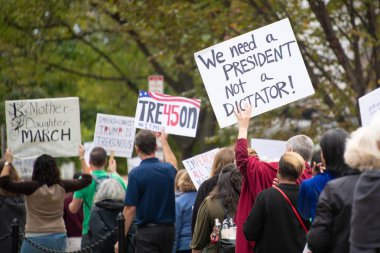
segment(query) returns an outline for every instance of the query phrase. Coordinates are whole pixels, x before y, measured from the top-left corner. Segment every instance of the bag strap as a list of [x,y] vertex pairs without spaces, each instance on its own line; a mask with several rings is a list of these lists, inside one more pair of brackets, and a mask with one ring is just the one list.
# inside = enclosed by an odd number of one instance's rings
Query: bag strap
[[281,194],[285,199],[288,203],[292,209],[298,220],[306,234],[308,233],[308,231],[298,212],[289,199],[285,193],[278,187],[273,185],[273,188],[277,190],[277,191],[281,193]]

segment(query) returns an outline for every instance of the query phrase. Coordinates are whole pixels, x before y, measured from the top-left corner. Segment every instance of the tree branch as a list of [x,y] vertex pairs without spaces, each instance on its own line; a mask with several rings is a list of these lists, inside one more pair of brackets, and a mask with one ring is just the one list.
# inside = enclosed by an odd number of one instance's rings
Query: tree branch
[[333,29],[329,15],[326,7],[323,0],[308,0],[311,9],[317,18],[321,26],[324,31],[326,38],[330,45],[330,46],[338,60],[338,61],[342,66],[347,76],[348,80],[359,95],[362,93],[362,84],[358,82],[355,71],[350,64],[350,60],[345,53],[343,48]]
[[[72,74],[82,77],[90,78],[102,81],[118,81],[129,82],[130,80],[123,77],[119,77],[103,76],[93,74],[89,73],[82,72],[77,70],[68,68],[55,63],[48,62],[42,61],[42,63],[47,65],[47,68],[53,68]],[[137,93],[138,91],[133,90]]]

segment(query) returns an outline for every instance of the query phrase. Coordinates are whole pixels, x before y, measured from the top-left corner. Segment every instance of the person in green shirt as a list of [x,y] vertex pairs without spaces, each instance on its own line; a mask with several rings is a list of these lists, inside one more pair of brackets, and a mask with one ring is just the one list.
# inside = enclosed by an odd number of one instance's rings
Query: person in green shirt
[[[84,218],[82,226],[82,237],[81,248],[84,249],[90,245],[90,240],[88,235],[90,215],[93,204],[93,199],[99,185],[102,180],[109,178],[113,178],[117,180],[123,187],[126,191],[126,185],[124,181],[116,172],[116,164],[114,159],[110,159],[110,167],[113,167],[112,171],[109,175],[105,170],[107,163],[107,154],[104,148],[100,147],[96,147],[91,150],[90,156],[90,166],[92,171],[92,175],[93,179],[90,185],[83,189],[74,193],[73,200],[69,205],[69,209],[71,213],[77,213],[83,205],[83,210]],[[80,157],[80,159],[84,159],[84,157]]]

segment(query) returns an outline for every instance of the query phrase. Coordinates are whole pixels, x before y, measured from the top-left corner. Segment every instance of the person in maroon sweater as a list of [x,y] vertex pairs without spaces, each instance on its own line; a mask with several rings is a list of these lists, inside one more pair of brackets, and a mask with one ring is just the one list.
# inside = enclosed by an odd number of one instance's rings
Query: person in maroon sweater
[[[253,249],[254,243],[246,241],[243,231],[243,225],[247,218],[257,196],[261,191],[272,186],[273,181],[276,177],[278,172],[278,162],[262,162],[258,156],[250,156],[248,153],[248,139],[247,141],[249,122],[252,110],[252,109],[249,105],[245,110],[238,113],[236,115],[238,122],[239,129],[237,142],[235,148],[236,163],[243,177],[243,183],[238,205],[236,217],[237,232],[236,239],[236,252],[243,253],[251,253],[255,251]],[[311,158],[313,147],[313,142],[308,136],[302,135],[297,135],[290,138],[287,142],[287,151],[292,151],[300,154],[303,159],[307,161]],[[311,177],[312,171],[310,165],[306,162],[305,167],[306,167],[301,177],[299,178],[298,183]]]
[[[73,198],[73,193],[71,192],[66,194],[66,196],[64,200],[64,212],[63,217],[65,224],[67,232],[67,238],[66,251],[70,252],[71,251],[76,251],[81,249],[82,226],[83,218],[84,218],[83,214],[83,210],[81,208],[76,214],[72,214],[69,209],[69,205],[71,202]],[[73,179],[79,179],[81,175],[81,173],[75,173]]]

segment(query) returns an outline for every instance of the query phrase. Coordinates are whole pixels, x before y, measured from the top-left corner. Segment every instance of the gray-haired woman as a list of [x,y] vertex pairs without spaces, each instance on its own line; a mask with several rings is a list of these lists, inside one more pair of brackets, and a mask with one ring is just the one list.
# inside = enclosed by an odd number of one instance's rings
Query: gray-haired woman
[[[91,244],[97,242],[107,235],[117,227],[117,215],[123,211],[124,205],[125,190],[117,180],[111,178],[105,180],[100,184],[96,194],[94,197],[94,206],[91,211],[89,232],[90,240]],[[106,240],[93,250],[93,253],[103,253],[114,252],[114,245],[117,241],[116,232],[112,236],[108,236]]]
[[368,127],[361,128],[354,133],[347,144],[345,155],[345,159],[347,164],[362,171],[355,188],[353,198],[353,202],[351,218],[350,245],[350,253],[374,253],[380,251],[380,222],[379,218],[380,212],[380,127],[380,112],[378,112]]

